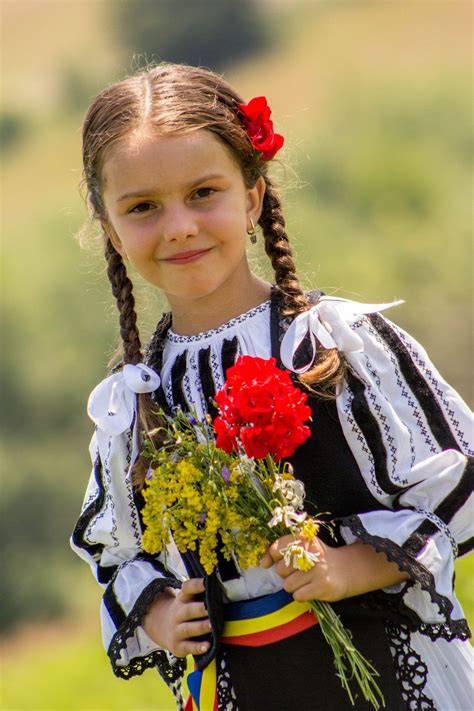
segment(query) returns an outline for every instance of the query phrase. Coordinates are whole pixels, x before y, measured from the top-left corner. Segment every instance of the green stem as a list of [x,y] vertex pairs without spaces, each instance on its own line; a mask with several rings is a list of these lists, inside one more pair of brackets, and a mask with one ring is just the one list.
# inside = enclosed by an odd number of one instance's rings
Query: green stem
[[343,625],[339,617],[334,611],[330,604],[320,601],[310,601],[309,605],[319,622],[321,630],[333,653],[337,676],[339,677],[342,685],[348,695],[352,705],[356,702],[348,682],[353,678],[357,682],[364,698],[377,710],[381,707],[385,707],[384,697],[375,679],[379,675],[373,665],[362,656],[353,644],[350,632]]

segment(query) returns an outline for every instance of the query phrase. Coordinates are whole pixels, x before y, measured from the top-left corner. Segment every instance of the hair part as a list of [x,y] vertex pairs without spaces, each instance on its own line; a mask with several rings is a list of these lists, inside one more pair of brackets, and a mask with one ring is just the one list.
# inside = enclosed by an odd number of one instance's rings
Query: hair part
[[[264,177],[266,188],[260,222],[265,242],[265,249],[273,267],[282,316],[293,317],[311,307],[297,276],[295,262],[287,233],[279,195],[267,172],[267,163],[259,160],[238,114],[237,105],[245,101],[222,77],[207,69],[168,63],[161,63],[105,88],[95,99],[87,112],[83,126],[83,162],[87,199],[92,217],[107,225],[107,215],[103,199],[103,169],[108,153],[115,144],[137,130],[151,127],[161,136],[185,134],[202,128],[214,133],[231,152],[241,170],[246,187],[252,188],[260,176]],[[132,286],[122,259],[104,228],[103,233],[108,276],[119,313],[120,332],[123,346],[123,362],[135,364],[143,360]],[[344,363],[337,350],[319,350],[316,362],[312,369],[299,378],[302,383],[324,396],[334,397],[336,387],[344,379]],[[155,428],[158,421],[150,395],[139,395],[139,416],[146,430]],[[142,455],[135,466],[134,482],[139,487],[143,486],[146,469]]]

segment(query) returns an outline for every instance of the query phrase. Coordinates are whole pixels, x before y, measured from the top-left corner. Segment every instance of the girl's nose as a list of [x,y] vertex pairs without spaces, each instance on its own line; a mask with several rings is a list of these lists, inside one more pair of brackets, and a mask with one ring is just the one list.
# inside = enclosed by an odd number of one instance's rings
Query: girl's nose
[[198,235],[198,226],[193,211],[183,205],[178,207],[168,207],[162,217],[161,222],[163,238],[167,241],[185,241],[190,238]]

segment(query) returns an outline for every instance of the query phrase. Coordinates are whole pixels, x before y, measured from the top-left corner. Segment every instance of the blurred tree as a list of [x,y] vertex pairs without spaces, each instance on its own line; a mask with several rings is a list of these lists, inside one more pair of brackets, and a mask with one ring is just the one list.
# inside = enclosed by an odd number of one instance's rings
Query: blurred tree
[[28,131],[28,123],[25,116],[14,110],[8,109],[0,114],[0,151],[3,155],[13,150],[23,139]]
[[265,48],[268,43],[268,36],[256,0],[166,0],[123,0],[111,5],[114,23],[120,41],[135,54],[144,56],[146,61],[154,59],[205,66],[219,70],[246,55]]

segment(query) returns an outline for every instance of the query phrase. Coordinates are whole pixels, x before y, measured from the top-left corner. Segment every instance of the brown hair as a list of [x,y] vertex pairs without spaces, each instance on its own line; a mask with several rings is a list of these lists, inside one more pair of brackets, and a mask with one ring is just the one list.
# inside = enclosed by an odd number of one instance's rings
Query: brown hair
[[[240,166],[246,187],[253,187],[260,176],[264,178],[266,186],[262,212],[259,222],[264,236],[266,252],[271,261],[279,296],[281,313],[285,316],[294,316],[308,309],[310,305],[296,274],[296,269],[286,229],[279,196],[267,172],[267,162],[260,161],[238,116],[237,104],[244,101],[227,82],[211,71],[191,66],[162,63],[105,88],[95,99],[88,111],[83,126],[83,152],[84,180],[92,216],[101,221],[104,227],[107,223],[107,216],[102,197],[102,169],[109,149],[118,141],[142,126],[153,127],[160,135],[181,134],[201,129],[212,131],[230,150]],[[131,283],[121,256],[117,253],[104,228],[105,254],[108,265],[107,271],[119,312],[124,362],[135,364],[143,359]],[[336,386],[344,376],[343,362],[337,350],[320,350],[314,367],[299,379],[326,396],[334,394]],[[153,423],[153,403],[149,395],[139,395],[139,408],[142,421],[147,426]],[[140,457],[134,474],[135,484],[143,485],[143,461]],[[160,340],[159,328],[153,340]]]

